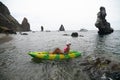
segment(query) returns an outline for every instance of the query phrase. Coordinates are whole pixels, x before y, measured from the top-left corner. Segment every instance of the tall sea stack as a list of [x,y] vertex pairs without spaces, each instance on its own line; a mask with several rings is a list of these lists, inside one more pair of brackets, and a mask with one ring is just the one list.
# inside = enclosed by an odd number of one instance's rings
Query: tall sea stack
[[27,19],[27,18],[24,17],[24,18],[21,25],[22,31],[30,31],[30,25]]
[[97,20],[95,24],[95,26],[99,29],[98,33],[101,35],[109,34],[113,32],[114,30],[110,27],[110,23],[108,22],[107,21],[105,18],[107,14],[106,13],[105,7],[100,7],[100,12],[98,12],[97,16]]
[[41,31],[44,31],[44,27],[42,25],[41,27]]

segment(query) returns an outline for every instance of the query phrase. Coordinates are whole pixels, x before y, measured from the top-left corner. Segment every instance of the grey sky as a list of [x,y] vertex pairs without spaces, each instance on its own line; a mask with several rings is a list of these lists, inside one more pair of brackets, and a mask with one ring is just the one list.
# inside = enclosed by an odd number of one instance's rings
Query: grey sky
[[58,30],[58,29],[62,23],[64,25],[66,30],[78,30],[81,28],[85,28],[91,30],[95,30],[98,28],[95,28],[94,24],[96,20],[96,15],[99,10],[100,5],[101,6],[103,6],[106,8],[107,16],[107,21],[111,23],[111,27],[117,30],[120,29],[119,24],[120,26],[120,15],[119,17],[120,11],[120,0],[1,0],[9,9],[11,13],[11,15],[15,17],[19,22],[20,23],[21,23],[23,18],[26,17],[27,17],[30,24],[32,30],[40,30],[40,27],[41,25],[45,27],[46,30]]

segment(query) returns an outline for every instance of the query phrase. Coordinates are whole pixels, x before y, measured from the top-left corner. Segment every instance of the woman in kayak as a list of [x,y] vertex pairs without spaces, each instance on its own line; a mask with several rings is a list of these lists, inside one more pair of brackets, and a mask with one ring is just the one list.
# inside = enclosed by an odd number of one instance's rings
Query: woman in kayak
[[66,45],[66,47],[64,49],[64,53],[67,54],[69,53],[70,49],[70,47],[71,43],[69,41]]
[[67,43],[65,49],[64,47],[64,52],[63,52],[58,48],[57,48],[51,53],[54,54],[64,54],[62,53],[67,54],[68,54],[70,50],[70,47],[71,43],[69,43],[71,42]]

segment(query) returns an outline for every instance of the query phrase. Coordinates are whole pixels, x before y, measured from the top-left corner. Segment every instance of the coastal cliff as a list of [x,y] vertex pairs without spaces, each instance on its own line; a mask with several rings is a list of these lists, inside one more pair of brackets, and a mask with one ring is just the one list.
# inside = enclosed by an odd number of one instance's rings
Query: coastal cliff
[[5,6],[1,1],[0,4],[0,33],[16,33],[16,31],[30,31],[30,27],[28,22],[26,21],[28,21],[25,17],[21,25],[11,14],[7,6]]

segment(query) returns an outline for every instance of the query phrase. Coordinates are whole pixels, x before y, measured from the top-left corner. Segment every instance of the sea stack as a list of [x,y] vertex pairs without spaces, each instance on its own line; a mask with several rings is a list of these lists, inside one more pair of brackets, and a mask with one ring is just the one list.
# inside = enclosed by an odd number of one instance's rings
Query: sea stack
[[105,7],[100,7],[100,12],[98,12],[97,16],[97,20],[95,24],[95,25],[98,29],[99,31],[97,32],[101,35],[109,34],[113,32],[114,30],[110,27],[110,23],[108,22],[107,21],[105,18],[107,14],[106,13]]
[[24,17],[24,18],[21,25],[22,30],[20,31],[30,31],[30,25],[27,19],[27,18]]
[[11,15],[9,10],[1,1],[0,4],[0,33],[7,33],[5,32],[10,33],[15,33],[15,32],[20,30],[20,25],[16,19]]
[[41,31],[44,31],[44,27],[42,25],[41,27]]
[[59,31],[65,31],[65,29],[63,25],[61,25],[59,29]]

